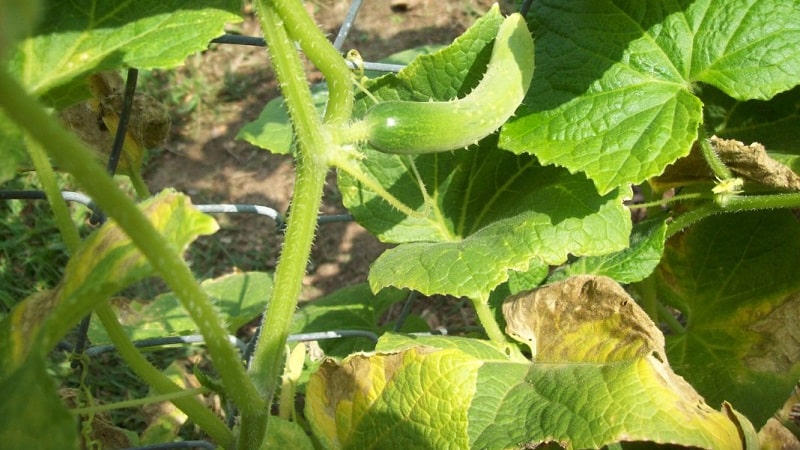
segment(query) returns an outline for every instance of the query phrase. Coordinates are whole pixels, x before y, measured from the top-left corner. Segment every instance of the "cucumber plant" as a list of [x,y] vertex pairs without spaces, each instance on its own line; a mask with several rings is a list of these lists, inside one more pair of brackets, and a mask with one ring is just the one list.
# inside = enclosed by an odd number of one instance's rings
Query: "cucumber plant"
[[[495,131],[511,117],[527,93],[534,70],[534,54],[533,41],[524,19],[520,14],[514,13],[506,18],[499,29],[493,45],[491,57],[482,80],[466,97],[446,102],[432,102],[392,101],[381,102],[370,109],[363,120],[353,125],[372,147],[384,152],[402,154],[419,154],[446,151],[462,148],[474,143]],[[357,130],[354,137],[360,137]]]
[[[47,155],[72,175],[113,220],[83,242],[67,215],[58,223],[72,256],[60,287],[25,298],[0,324],[0,441],[21,449],[78,447],[74,420],[58,397],[47,372],[44,355],[84,315],[93,310],[128,365],[164,398],[171,400],[220,447],[247,449],[288,445],[294,448],[523,448],[558,445],[569,448],[626,448],[630,443],[705,448],[753,448],[795,444],[797,395],[789,395],[800,374],[794,333],[800,302],[800,226],[790,210],[800,206],[796,138],[785,130],[797,125],[800,50],[795,45],[800,9],[792,0],[701,0],[689,3],[537,0],[529,11],[504,17],[493,7],[446,50],[418,58],[399,74],[363,83],[370,95],[355,95],[350,70],[297,0],[257,0],[255,4],[296,136],[296,182],[286,238],[268,300],[262,298],[264,320],[247,367],[227,339],[229,319],[210,300],[213,288],[194,279],[178,251],[198,235],[212,233],[217,224],[190,207],[186,197],[167,190],[137,205],[120,191],[82,143],[60,126],[43,106],[60,109],[85,97],[82,76],[123,66],[168,67],[203,47],[239,9],[239,2],[193,1],[191,9],[178,1],[149,4],[99,1],[91,11],[72,5],[47,5],[38,28],[0,36],[1,169],[20,166],[19,148],[29,153],[57,216],[65,214]],[[187,315],[202,333],[219,378],[207,383],[236,405],[238,425],[234,431],[152,365],[137,351],[106,298],[154,271],[164,278]],[[404,297],[402,289],[465,297],[474,308],[483,336],[422,336],[383,331],[375,322],[366,326],[381,339],[343,352],[331,347],[300,390],[306,394],[303,420],[293,421],[288,398],[295,389],[298,361],[283,372],[288,331],[310,331],[321,323],[334,324],[342,310],[373,314]],[[296,312],[327,171],[336,166],[344,203],[364,227],[386,242],[397,244],[372,263],[368,286],[360,286]],[[322,117],[316,111],[295,43],[328,79],[329,99]],[[283,378],[281,415],[269,415]],[[630,209],[646,210],[647,220],[633,224]],[[765,142],[762,153],[733,139]],[[17,7],[0,3],[0,24]],[[632,183],[645,203],[631,205]],[[439,70],[444,64],[460,69],[449,74]],[[447,152],[476,142],[471,151]],[[195,39],[174,39],[178,29]]]

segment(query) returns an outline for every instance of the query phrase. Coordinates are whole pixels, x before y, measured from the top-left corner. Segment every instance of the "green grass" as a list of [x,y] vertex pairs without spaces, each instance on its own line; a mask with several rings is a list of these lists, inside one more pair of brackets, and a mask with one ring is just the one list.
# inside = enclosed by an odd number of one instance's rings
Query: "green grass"
[[[68,259],[68,255],[47,202],[43,200],[9,200],[0,202],[0,311],[5,314],[16,304],[32,293],[54,287],[60,279]],[[22,190],[39,189],[34,173],[26,173],[2,185],[3,190]],[[72,205],[73,219],[78,223],[84,223],[88,209],[79,205]],[[60,176],[60,182],[65,183],[66,176]],[[82,225],[81,229],[86,230],[87,225]]]

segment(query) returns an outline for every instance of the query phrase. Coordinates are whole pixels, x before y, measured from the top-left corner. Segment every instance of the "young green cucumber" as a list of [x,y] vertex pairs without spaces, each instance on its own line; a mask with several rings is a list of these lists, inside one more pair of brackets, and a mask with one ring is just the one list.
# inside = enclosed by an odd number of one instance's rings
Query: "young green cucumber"
[[494,132],[511,117],[524,98],[530,84],[534,68],[534,44],[524,19],[520,14],[514,13],[507,17],[501,24],[484,77],[472,92],[462,98],[444,102],[389,101],[375,105],[365,117],[369,145],[381,151],[398,154],[418,154],[448,151],[465,147]]

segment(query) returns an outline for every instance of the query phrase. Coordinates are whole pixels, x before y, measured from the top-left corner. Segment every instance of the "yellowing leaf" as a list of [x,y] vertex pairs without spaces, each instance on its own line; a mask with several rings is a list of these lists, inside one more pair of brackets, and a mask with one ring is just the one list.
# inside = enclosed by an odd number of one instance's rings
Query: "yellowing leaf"
[[636,358],[653,354],[665,362],[663,336],[651,319],[619,285],[608,277],[578,276],[531,291],[524,292],[508,298],[503,305],[503,312],[507,322],[506,332],[516,339],[530,346],[533,360],[541,362],[610,362]]
[[369,355],[358,354],[345,359],[340,365],[331,360],[326,361],[311,379],[306,390],[307,415],[316,434],[327,448],[467,448],[467,408],[474,392],[477,369],[483,363],[457,350],[439,350],[422,346],[401,352]]
[[[52,291],[34,295],[17,305],[10,315],[0,322],[0,342],[14,342],[11,346],[0,346],[0,377],[22,362],[32,346],[39,345],[44,349],[50,349],[71,327],[92,310],[96,302],[105,301],[116,292],[132,283],[153,273],[152,267],[128,236],[112,221],[108,222],[84,242],[68,263],[61,283]],[[198,236],[213,233],[218,227],[213,218],[200,212],[192,206],[188,197],[170,190],[166,190],[158,195],[142,203],[140,207],[156,229],[162,234],[169,243],[179,249],[183,249]]]
[[489,345],[476,346],[473,339],[441,337],[429,338],[390,336],[378,343],[378,348],[403,348],[398,352],[353,355],[339,364],[329,359],[310,379],[306,392],[306,417],[325,448],[370,448],[393,449],[424,448],[533,448],[555,442],[566,448],[596,448],[628,441],[670,444],[709,449],[754,448],[756,439],[752,424],[726,404],[721,412],[710,407],[684,379],[674,373],[664,358],[663,336],[629,296],[609,278],[580,276],[544,288],[538,293],[529,293],[509,298],[504,311],[512,334],[534,344],[536,360],[512,359]]

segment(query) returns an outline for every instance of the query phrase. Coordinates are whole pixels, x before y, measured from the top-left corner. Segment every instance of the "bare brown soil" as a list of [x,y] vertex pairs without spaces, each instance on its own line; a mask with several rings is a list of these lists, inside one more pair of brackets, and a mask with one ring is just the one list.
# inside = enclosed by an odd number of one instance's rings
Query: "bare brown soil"
[[[152,191],[173,187],[190,195],[195,203],[248,203],[269,206],[283,213],[289,206],[293,181],[292,159],[288,156],[274,155],[234,138],[242,125],[257,118],[265,103],[278,95],[277,84],[264,49],[230,45],[213,45],[205,53],[188,59],[186,65],[174,72],[153,74],[153,79],[160,83],[153,93],[174,110],[172,136],[165,150],[152,155],[144,176]],[[449,43],[489,8],[493,2],[486,0],[442,1],[438,0],[367,0],[364,4],[343,49],[356,48],[366,61],[376,61],[399,51],[423,45]],[[235,267],[244,270],[274,270],[282,238],[269,218],[238,214],[217,217],[223,229],[211,237],[203,238],[193,249],[192,260],[196,270],[209,277],[229,272]],[[365,281],[370,264],[386,247],[356,223],[339,223],[320,226],[305,282],[304,300],[315,298],[347,285]],[[323,31],[333,40],[345,16],[350,1],[318,0],[305,3]],[[344,213],[333,172],[328,178],[322,214]],[[257,19],[249,12],[245,22],[234,27],[235,31],[248,35],[261,35]],[[311,83],[321,81],[321,75],[309,65],[308,78]]]

